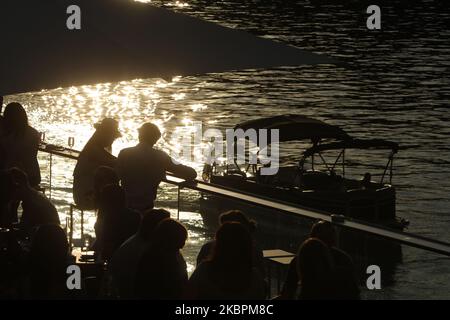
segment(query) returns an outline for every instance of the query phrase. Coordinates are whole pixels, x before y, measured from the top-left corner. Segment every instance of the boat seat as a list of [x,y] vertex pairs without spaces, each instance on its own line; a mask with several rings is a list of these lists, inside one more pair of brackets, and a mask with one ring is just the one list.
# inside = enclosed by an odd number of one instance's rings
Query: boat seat
[[335,179],[325,172],[317,171],[312,171],[303,173],[301,178],[303,187],[307,189],[317,190],[324,189],[325,189],[330,186],[331,183],[335,182]]
[[260,168],[258,169],[257,174],[259,181],[266,184],[273,184],[278,186],[289,187],[299,186],[299,178],[298,180],[299,172],[297,168],[293,166],[291,167],[279,167],[277,174],[264,176],[260,175]]

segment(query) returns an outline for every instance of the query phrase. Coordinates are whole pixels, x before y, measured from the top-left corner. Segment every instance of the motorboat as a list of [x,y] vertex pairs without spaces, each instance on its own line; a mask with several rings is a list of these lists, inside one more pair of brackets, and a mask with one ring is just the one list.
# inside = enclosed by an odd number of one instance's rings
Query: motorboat
[[[331,215],[360,220],[396,230],[404,230],[409,222],[396,216],[396,190],[392,184],[394,157],[401,148],[397,143],[381,139],[360,139],[352,137],[341,128],[303,115],[283,115],[247,121],[236,125],[234,130],[265,129],[269,130],[277,129],[279,133],[278,144],[286,143],[307,144],[303,151],[298,150],[299,159],[293,164],[284,165],[282,160],[276,175],[262,175],[261,170],[264,166],[261,162],[238,164],[236,160],[222,164],[216,162],[205,164],[203,172],[203,179],[215,185],[287,203],[328,213]],[[362,175],[354,177],[348,174],[349,159],[346,155],[356,149],[366,154],[375,150],[377,155],[382,151],[387,151],[387,159],[384,165],[375,166],[371,163],[366,164],[370,170],[379,169],[379,173],[364,171]],[[260,217],[256,216],[256,220],[268,219],[267,215]],[[359,168],[365,163],[358,163]],[[214,196],[207,199],[214,200]]]

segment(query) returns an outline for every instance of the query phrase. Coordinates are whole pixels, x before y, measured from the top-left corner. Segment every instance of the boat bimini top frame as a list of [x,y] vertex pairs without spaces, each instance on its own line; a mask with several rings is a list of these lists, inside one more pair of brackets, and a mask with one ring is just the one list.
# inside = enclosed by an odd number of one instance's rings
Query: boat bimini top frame
[[[311,156],[311,167],[313,171],[315,162],[313,157],[317,154],[318,155],[329,172],[332,173],[338,164],[340,159],[342,159],[341,163],[343,175],[345,178],[345,152],[347,149],[380,150],[391,150],[379,184],[383,184],[387,172],[389,171],[389,183],[392,184],[393,170],[393,162],[394,156],[400,148],[398,144],[394,142],[380,139],[370,139],[366,140],[358,139],[350,139],[348,140],[322,144],[317,143],[303,152],[303,156],[299,162],[299,168],[301,172],[303,172],[306,161]],[[330,150],[341,150],[333,164],[331,165],[324,159],[322,152]]]

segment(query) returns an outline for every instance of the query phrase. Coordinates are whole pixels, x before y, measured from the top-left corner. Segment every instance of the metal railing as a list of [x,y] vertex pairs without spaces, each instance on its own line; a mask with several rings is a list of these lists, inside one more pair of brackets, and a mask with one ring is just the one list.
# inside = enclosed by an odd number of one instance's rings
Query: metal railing
[[[165,182],[177,186],[178,190],[177,194],[178,198],[177,214],[179,219],[180,201],[180,191],[183,189],[189,189],[208,194],[215,195],[250,204],[275,210],[291,216],[295,216],[312,219],[320,219],[331,223],[337,226],[387,239],[399,243],[444,255],[450,256],[450,244],[445,242],[436,240],[406,232],[393,230],[377,225],[340,216],[337,218],[333,214],[306,208],[253,194],[245,193],[241,191],[196,180],[189,182],[167,174]],[[52,164],[51,158],[54,155],[74,160],[78,159],[79,151],[62,147],[46,144],[42,144],[38,150],[50,154],[50,165]],[[52,172],[50,167],[50,184],[52,180],[51,176]],[[73,228],[73,221],[71,225]]]

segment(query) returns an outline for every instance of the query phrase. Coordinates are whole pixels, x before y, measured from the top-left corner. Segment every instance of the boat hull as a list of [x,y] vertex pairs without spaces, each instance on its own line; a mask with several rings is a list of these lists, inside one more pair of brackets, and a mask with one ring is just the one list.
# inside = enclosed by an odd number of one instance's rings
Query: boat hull
[[[356,190],[348,192],[334,192],[330,191],[316,192],[304,192],[262,185],[236,177],[215,176],[211,178],[211,183],[248,193],[255,194],[294,205],[311,209],[319,210],[325,213],[343,215],[350,218],[366,221],[384,227],[402,231],[405,226],[395,217],[395,188],[391,186],[386,186],[377,190]],[[236,209],[241,210],[258,223],[258,231],[257,238],[263,248],[280,248],[295,253],[300,243],[304,241],[309,235],[311,227],[315,221],[304,217],[287,215],[286,213],[212,195],[203,195],[200,202],[202,215],[205,225],[212,230],[216,230],[219,224],[219,215],[227,210]],[[375,261],[379,264],[397,262],[401,260],[401,245],[389,241],[339,227],[338,234],[338,246],[352,255],[356,259]]]

